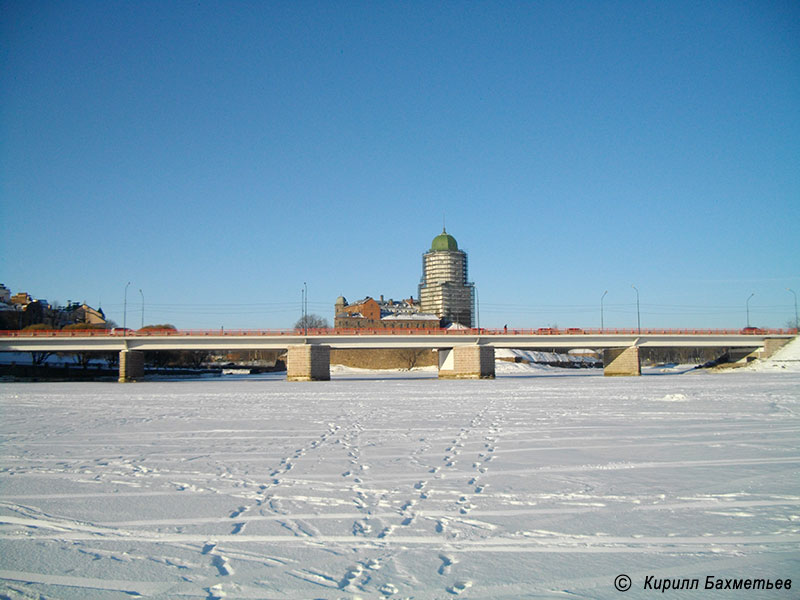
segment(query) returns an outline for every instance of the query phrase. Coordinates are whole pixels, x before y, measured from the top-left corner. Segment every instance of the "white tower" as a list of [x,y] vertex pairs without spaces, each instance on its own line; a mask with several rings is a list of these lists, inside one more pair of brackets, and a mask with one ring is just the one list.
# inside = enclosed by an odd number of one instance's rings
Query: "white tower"
[[442,233],[433,239],[430,250],[423,255],[423,274],[419,287],[419,295],[422,312],[435,314],[448,323],[456,323],[471,328],[473,324],[474,304],[474,284],[467,281],[467,254],[459,249],[456,240],[443,229]]

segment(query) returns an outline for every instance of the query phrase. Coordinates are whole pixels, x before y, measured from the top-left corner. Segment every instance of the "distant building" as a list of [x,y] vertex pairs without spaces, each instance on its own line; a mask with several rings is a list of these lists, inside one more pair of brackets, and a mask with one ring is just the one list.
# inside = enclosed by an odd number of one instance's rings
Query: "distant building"
[[95,309],[84,303],[80,304],[76,302],[69,301],[65,307],[48,311],[50,316],[47,323],[57,328],[61,328],[67,325],[76,324],[88,324],[103,327],[108,325],[102,308]]
[[[335,327],[341,326],[337,324],[340,319],[365,319],[371,322],[375,322],[380,320],[381,312],[380,307],[377,301],[369,296],[352,304],[348,304],[344,297],[340,296],[337,300],[335,306]],[[341,325],[344,327],[348,327],[352,325]]]
[[379,300],[368,297],[349,305],[344,297],[340,295],[335,304],[335,312],[334,327],[339,328],[366,329],[424,329],[439,328],[440,323],[437,315],[420,313],[420,305],[413,297],[402,301],[386,300],[381,296]]
[[23,325],[23,317],[24,309],[24,305],[12,302],[12,296],[10,290],[4,285],[0,284],[0,329],[6,330],[15,329],[20,329]]
[[469,328],[473,327],[474,304],[475,294],[473,283],[468,282],[467,254],[458,248],[456,240],[443,229],[442,233],[433,239],[430,250],[423,255],[423,273],[419,287],[419,295],[422,312],[435,314],[442,319],[444,325],[458,324]]
[[85,303],[68,302],[66,307],[52,306],[45,299],[33,299],[28,293],[20,292],[13,295],[5,285],[0,284],[0,329],[20,329],[33,325],[42,325],[54,329],[60,329],[67,325],[76,324],[86,324],[105,327],[107,322],[102,308],[95,309]]
[[95,309],[83,303],[72,311],[71,318],[74,323],[83,323],[95,325],[106,325],[106,320],[102,308],[98,309]]
[[10,297],[10,303],[24,307],[33,302],[33,298],[28,294],[24,292],[20,292]]
[[424,329],[439,329],[441,324],[439,317],[435,314],[421,313],[399,313],[397,314],[392,314],[382,317],[381,320],[385,328],[401,328]]
[[467,281],[467,254],[458,248],[456,240],[443,229],[442,233],[433,239],[430,250],[423,255],[423,273],[419,287],[419,299],[410,298],[399,301],[387,300],[382,296],[377,300],[369,296],[351,304],[342,296],[337,298],[334,309],[334,326],[338,328],[368,328],[372,329],[389,328],[406,328],[425,329],[454,326],[472,328],[473,324],[475,290],[474,284]]

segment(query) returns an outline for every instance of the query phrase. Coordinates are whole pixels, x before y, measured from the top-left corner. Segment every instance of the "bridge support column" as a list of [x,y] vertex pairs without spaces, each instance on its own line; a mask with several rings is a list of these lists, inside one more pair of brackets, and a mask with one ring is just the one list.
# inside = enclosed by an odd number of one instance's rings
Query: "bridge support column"
[[770,357],[794,338],[788,338],[766,337],[764,340],[764,345],[762,353],[760,354],[760,358],[765,359]]
[[287,356],[287,381],[325,381],[330,380],[330,346],[302,344],[302,345],[289,345]]
[[604,376],[641,376],[641,366],[638,346],[632,346],[627,348],[621,348],[607,349],[603,351]]
[[490,346],[464,345],[448,349],[439,349],[439,378],[462,379],[478,379],[495,378],[495,363],[494,348]]
[[134,381],[140,378],[144,375],[144,355],[143,351],[124,350],[119,353],[119,377],[118,381],[124,383]]

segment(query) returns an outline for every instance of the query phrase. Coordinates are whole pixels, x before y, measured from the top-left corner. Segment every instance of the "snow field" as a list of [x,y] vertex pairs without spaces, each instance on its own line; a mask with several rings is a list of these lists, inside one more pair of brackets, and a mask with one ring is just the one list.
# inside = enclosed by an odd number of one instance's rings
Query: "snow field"
[[[737,577],[798,578],[794,590],[749,591],[747,598],[790,598],[800,584],[800,449],[800,375],[793,373],[672,374],[637,378],[605,378],[595,371],[540,369],[491,381],[439,381],[426,372],[387,375],[339,374],[329,383],[288,383],[279,376],[131,384],[77,383],[3,385],[0,389],[0,589],[9,598],[619,598],[613,578],[625,572],[634,582],[626,597],[648,596],[641,588],[646,576],[678,578]],[[698,591],[670,591],[670,598],[697,598]],[[725,592],[700,592],[705,596],[726,598]]]

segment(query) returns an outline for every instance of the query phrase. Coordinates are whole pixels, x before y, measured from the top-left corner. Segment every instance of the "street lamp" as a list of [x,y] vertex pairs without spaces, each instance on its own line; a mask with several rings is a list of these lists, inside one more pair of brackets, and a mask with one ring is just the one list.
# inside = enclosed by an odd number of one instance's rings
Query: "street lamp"
[[789,288],[785,288],[794,295],[795,320],[795,330],[800,329],[800,327],[798,319],[798,312],[797,295],[795,291]]
[[480,308],[478,291],[477,286],[473,286],[474,292],[475,290],[476,308],[477,327],[480,332]]
[[601,312],[601,333],[605,332],[604,331],[604,307],[603,303],[604,299],[608,292],[607,290],[602,294],[600,302]]
[[125,287],[124,294],[124,304],[123,327],[123,336],[127,335],[126,334],[127,326],[127,290],[131,283],[132,282],[128,281]]
[[635,285],[630,286],[636,291],[637,313],[637,329],[638,333],[641,333],[640,313],[639,292],[638,287],[637,289]]
[[307,307],[308,301],[307,284],[308,283],[304,282],[304,287],[302,291],[302,305],[301,307],[304,335],[307,335],[308,325],[308,320]]
[[143,293],[141,289],[139,289],[140,294],[142,299],[141,318],[141,328],[144,328],[144,297]]
[[746,302],[747,322],[747,328],[750,328],[750,318],[749,305],[750,299],[756,294],[752,293],[751,293]]

